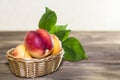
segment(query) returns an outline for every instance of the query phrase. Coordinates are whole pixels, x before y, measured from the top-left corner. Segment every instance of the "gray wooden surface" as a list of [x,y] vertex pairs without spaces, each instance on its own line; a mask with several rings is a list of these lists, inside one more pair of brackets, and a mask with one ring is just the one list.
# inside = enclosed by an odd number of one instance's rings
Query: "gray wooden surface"
[[81,32],[77,31],[79,32],[72,32],[71,35],[79,39],[83,46],[88,56],[88,60],[84,60],[77,62],[73,62],[63,61],[63,62],[59,69],[55,72],[46,76],[40,77],[39,77],[32,79],[20,78],[13,75],[9,70],[7,59],[5,57],[6,51],[14,47],[23,42],[25,34],[25,32],[0,32],[0,80],[120,80],[120,32]]

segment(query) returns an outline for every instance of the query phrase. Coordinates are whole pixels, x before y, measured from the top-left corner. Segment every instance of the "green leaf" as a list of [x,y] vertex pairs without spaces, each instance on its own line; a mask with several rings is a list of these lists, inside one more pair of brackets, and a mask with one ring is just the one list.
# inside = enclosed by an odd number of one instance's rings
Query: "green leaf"
[[65,60],[74,61],[78,61],[84,59],[86,59],[87,58],[84,50],[82,46],[79,41],[80,40],[78,40],[75,38],[71,37],[69,38],[63,42],[63,47],[65,51],[64,58]]
[[67,25],[55,25],[53,26],[52,27],[50,31],[48,32],[52,34],[54,33],[62,30],[66,30]]
[[71,31],[72,30],[61,30],[59,31],[54,33],[59,39],[59,40],[63,42],[64,41],[68,38],[69,34]]
[[52,11],[53,10],[50,10],[47,6],[46,9],[46,13],[48,13]]
[[41,18],[38,25],[40,29],[41,28],[42,28],[48,31],[50,31],[52,26],[56,24],[57,18],[56,13],[48,8],[46,6],[46,11]]
[[86,59],[87,58],[84,50],[81,44],[77,39],[73,37],[69,37],[69,35],[71,31],[72,30],[68,30],[66,29],[67,25],[56,25],[57,17],[55,12],[46,7],[46,11],[45,12],[42,16],[40,20],[38,25],[40,29],[41,28],[42,28],[48,31],[49,33],[54,34],[59,38],[62,43],[62,45],[64,49],[65,52],[64,57],[65,60],[74,61],[78,61],[84,59]]

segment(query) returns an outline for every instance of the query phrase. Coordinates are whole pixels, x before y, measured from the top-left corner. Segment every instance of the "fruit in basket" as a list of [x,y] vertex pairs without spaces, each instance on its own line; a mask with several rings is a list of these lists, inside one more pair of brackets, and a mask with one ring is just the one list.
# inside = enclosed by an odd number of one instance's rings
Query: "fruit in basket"
[[24,44],[21,44],[17,46],[12,53],[13,56],[17,58],[31,58],[31,57],[27,51],[26,52],[26,48]]
[[51,37],[50,39],[50,34],[46,31],[42,29],[38,29],[37,31],[29,31],[26,35],[25,39],[25,43],[27,50],[31,55],[32,57],[37,58],[41,58],[46,56],[50,54],[52,50],[53,45],[52,42]]
[[36,31],[29,31],[26,35],[25,40],[25,44],[27,48],[27,50],[32,56],[37,58],[41,57],[44,53],[45,49],[45,46],[41,38]]
[[52,55],[54,55],[58,54],[61,49],[62,51],[62,46],[61,42],[56,35],[52,34],[51,35],[53,41],[53,45],[54,43],[53,48]]
[[[56,13],[48,8],[46,8],[46,10],[42,17],[41,18],[38,25],[39,27],[40,28],[35,31],[30,31],[26,34],[24,42],[24,44],[21,44],[17,46],[14,50],[12,49],[7,52],[7,56],[10,66],[11,72],[17,76],[29,78],[33,78],[38,76],[42,76],[53,72],[57,70],[58,69],[63,57],[65,60],[72,61],[76,61],[80,60],[85,59],[87,58],[83,49],[83,48],[80,43],[77,39],[73,37],[69,37],[70,30],[67,30],[67,25],[56,25],[57,20],[57,16]],[[21,59],[16,59],[13,57],[19,58]],[[30,59],[25,59],[27,58],[32,58]],[[40,59],[35,59],[35,58],[39,58]],[[33,71],[35,72],[30,72]],[[43,71],[45,72],[40,72]],[[14,56],[11,56],[12,55]],[[41,59],[42,58],[44,59]],[[28,74],[29,73],[31,74]]]

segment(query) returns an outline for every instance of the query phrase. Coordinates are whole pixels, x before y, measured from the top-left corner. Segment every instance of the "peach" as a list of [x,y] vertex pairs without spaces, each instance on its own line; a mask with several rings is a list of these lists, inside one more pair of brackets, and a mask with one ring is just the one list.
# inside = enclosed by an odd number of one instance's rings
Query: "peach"
[[36,31],[29,31],[26,35],[25,39],[25,43],[27,50],[31,55],[32,57],[39,58],[43,55],[44,55],[45,49],[45,45],[43,41]]
[[51,35],[53,41],[53,45],[54,43],[53,48],[52,55],[55,55],[59,53],[60,51],[61,49],[62,51],[62,46],[61,42],[56,35],[52,34]]
[[37,29],[37,33],[38,33],[45,44],[46,45],[46,49],[47,49],[51,50],[53,47],[53,46],[50,34],[45,30],[43,29]]
[[31,57],[27,51],[26,52],[26,48],[24,44],[21,44],[17,46],[12,53],[13,56],[17,58],[31,58]]

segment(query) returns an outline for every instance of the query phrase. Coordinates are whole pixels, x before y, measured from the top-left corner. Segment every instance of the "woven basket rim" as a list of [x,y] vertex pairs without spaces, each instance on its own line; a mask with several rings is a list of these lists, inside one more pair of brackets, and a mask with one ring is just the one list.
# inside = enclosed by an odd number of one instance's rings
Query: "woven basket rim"
[[51,56],[53,55],[51,55],[44,58],[37,59],[35,58],[17,58],[11,55],[11,52],[15,49],[13,48],[9,50],[8,49],[6,56],[8,59],[11,59],[15,61],[29,62],[40,62],[53,60],[57,57],[63,55],[64,53],[64,49],[63,49],[56,55]]

